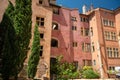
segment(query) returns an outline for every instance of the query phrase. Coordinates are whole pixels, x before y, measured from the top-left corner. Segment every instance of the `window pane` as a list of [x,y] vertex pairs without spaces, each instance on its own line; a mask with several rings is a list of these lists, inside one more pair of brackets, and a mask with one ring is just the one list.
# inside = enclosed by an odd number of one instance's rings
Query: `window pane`
[[42,33],[40,33],[40,38],[43,39],[44,38],[44,34]]
[[58,47],[58,41],[54,39],[52,39],[51,42],[51,47]]

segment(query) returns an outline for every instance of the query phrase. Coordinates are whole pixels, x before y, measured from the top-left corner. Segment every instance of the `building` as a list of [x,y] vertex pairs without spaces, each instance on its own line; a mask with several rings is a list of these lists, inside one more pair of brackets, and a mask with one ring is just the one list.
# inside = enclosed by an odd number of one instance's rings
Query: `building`
[[[120,13],[120,8],[119,8],[115,10],[110,10],[102,8],[99,8],[93,9],[93,5],[89,11],[84,10],[84,14],[79,14],[78,10],[76,9],[70,9],[60,6],[54,5],[54,8],[52,4],[53,11],[53,23],[52,28],[53,28],[52,32],[51,47],[51,58],[53,58],[59,55],[63,55],[64,57],[64,61],[73,62],[77,63],[79,69],[80,67],[87,65],[92,65],[93,69],[98,72],[100,73],[101,78],[115,77],[114,73],[115,67],[116,67],[120,66],[119,60],[120,62],[120,58],[119,37],[120,39],[119,34],[120,30],[119,29]],[[57,29],[54,29],[55,26],[57,26]],[[108,72],[111,71],[112,71],[112,73]],[[56,13],[54,13],[55,10]]]
[[[92,4],[90,11],[84,10],[84,14],[80,13],[79,13],[78,9],[72,9],[66,8],[62,6],[56,5],[56,0],[32,0],[32,36],[30,44],[30,48],[31,47],[33,38],[33,33],[35,24],[39,24],[40,38],[41,38],[40,45],[40,59],[39,63],[37,67],[37,70],[35,78],[37,79],[50,78],[50,59],[55,59],[58,55],[63,55],[63,61],[72,62],[74,62],[78,68],[79,69],[83,67],[84,66],[92,66],[94,70],[100,73],[102,79],[103,78],[115,77],[114,73],[115,67],[120,67],[120,8],[118,8],[114,10],[110,10],[102,8],[98,8],[94,9]],[[28,57],[25,61],[24,65],[27,66],[28,59],[30,54],[30,50],[28,53]],[[114,74],[109,74],[110,69],[111,71],[112,69],[113,73]],[[86,9],[86,6],[84,6],[84,9]]]
[[[120,58],[119,43],[118,36],[119,30],[117,26],[119,26],[119,23],[115,21],[117,21],[119,17],[120,16],[116,15],[116,11],[118,11],[118,9],[116,10],[109,10],[102,8],[98,8],[96,9],[95,9],[91,12],[86,15],[89,15],[89,22],[90,28],[92,28],[93,35],[91,35],[91,42],[92,48],[91,46],[92,53],[91,51],[92,57],[92,63],[93,61],[92,67],[96,70],[97,70],[101,73],[101,77],[103,78],[106,77],[110,77],[113,75],[109,74],[108,75],[108,70],[115,70],[115,67],[120,66],[119,60],[120,62],[119,56]],[[92,50],[93,48],[93,44],[94,46],[94,50]],[[115,17],[118,16],[117,18]],[[118,12],[117,13],[118,15]]]

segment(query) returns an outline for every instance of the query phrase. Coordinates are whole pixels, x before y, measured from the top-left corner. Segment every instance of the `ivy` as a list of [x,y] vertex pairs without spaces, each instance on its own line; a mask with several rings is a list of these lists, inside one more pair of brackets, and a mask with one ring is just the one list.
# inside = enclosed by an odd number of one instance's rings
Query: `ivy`
[[29,79],[30,78],[34,78],[35,75],[37,70],[37,66],[39,61],[39,57],[40,47],[40,40],[38,28],[38,25],[35,25],[34,33],[34,37],[33,40],[31,53],[28,63],[28,69],[27,70]]

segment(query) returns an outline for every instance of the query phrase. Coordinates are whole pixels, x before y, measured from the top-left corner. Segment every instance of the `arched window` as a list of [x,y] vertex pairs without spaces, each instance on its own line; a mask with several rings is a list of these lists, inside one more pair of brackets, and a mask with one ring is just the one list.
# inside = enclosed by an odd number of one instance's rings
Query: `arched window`
[[52,39],[51,42],[51,47],[58,47],[58,40],[54,39]]
[[58,24],[54,22],[52,24],[52,29],[54,30],[58,30]]

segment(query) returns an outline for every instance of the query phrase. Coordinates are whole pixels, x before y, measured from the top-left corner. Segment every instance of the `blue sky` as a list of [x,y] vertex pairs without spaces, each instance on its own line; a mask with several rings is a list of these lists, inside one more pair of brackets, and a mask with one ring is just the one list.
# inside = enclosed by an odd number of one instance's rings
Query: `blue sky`
[[120,7],[120,0],[56,0],[58,5],[61,5],[65,7],[72,8],[78,8],[81,14],[82,12],[82,7],[85,3],[87,6],[88,7],[92,4],[93,4],[95,8],[100,7],[112,10],[112,9],[116,9],[116,8]]

